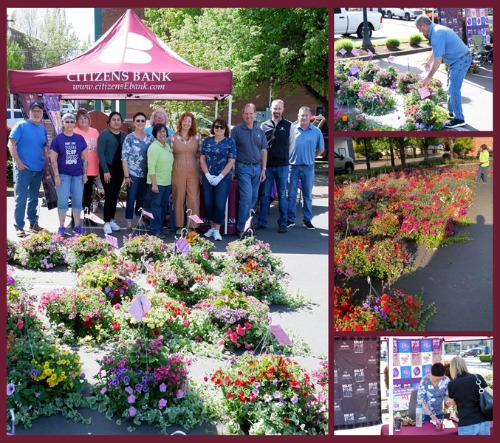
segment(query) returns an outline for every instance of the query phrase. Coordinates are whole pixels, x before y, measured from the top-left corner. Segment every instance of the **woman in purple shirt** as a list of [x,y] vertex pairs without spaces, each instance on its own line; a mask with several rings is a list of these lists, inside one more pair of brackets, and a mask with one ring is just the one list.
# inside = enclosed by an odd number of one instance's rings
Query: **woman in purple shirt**
[[74,133],[75,123],[75,115],[68,113],[62,117],[63,128],[63,132],[54,137],[51,144],[51,163],[55,178],[56,190],[58,198],[58,205],[59,225],[58,234],[65,235],[65,229],[64,224],[69,205],[69,198],[71,195],[72,203],[72,210],[74,221],[74,225],[73,232],[79,235],[83,234],[83,229],[80,224],[80,217],[82,209],[82,201],[84,185],[87,181],[87,168],[88,164],[87,155],[87,145],[83,136]]

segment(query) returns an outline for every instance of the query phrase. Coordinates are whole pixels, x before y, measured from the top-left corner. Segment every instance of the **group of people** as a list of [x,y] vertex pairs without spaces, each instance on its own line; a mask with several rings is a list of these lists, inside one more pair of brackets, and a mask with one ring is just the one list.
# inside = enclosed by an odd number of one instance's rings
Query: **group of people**
[[479,386],[493,395],[493,391],[481,375],[469,373],[465,360],[460,356],[455,356],[450,363],[449,370],[450,378],[446,374],[446,369],[443,363],[434,363],[431,368],[431,372],[422,378],[418,388],[417,401],[421,401],[423,412],[423,421],[435,421],[444,419],[444,404],[449,408],[456,407],[458,418],[458,435],[490,435],[490,425],[486,416],[482,413],[479,402]]
[[[255,228],[264,229],[267,224],[273,186],[275,181],[279,203],[278,232],[283,233],[296,222],[296,200],[300,182],[303,199],[303,224],[308,229],[312,229],[312,191],[314,180],[314,159],[324,151],[322,132],[311,123],[311,110],[307,107],[300,108],[296,125],[283,118],[284,104],[282,100],[274,100],[271,107],[272,117],[260,126],[255,125],[256,109],[252,103],[246,104],[242,111],[243,122],[231,129],[223,118],[218,118],[212,123],[209,136],[203,140],[198,133],[195,115],[186,111],[179,117],[175,132],[167,127],[168,115],[164,109],[155,109],[150,118],[151,126],[146,128],[146,114],[138,112],[132,117],[133,131],[127,134],[122,130],[123,118],[118,111],[111,112],[107,120],[108,128],[99,133],[92,125],[88,110],[80,109],[75,114],[67,113],[62,116],[63,131],[54,137],[50,145],[50,159],[58,200],[59,235],[66,234],[65,221],[71,200],[74,234],[83,234],[81,211],[90,212],[94,182],[98,176],[106,193],[103,211],[104,233],[110,234],[121,229],[115,219],[118,199],[124,182],[127,190],[125,217],[128,229],[133,226],[134,218],[145,222],[142,211],[153,216],[148,220],[151,234],[164,238],[163,227],[170,204],[170,228],[180,235],[186,223],[186,214],[198,215],[200,210],[200,170],[206,217],[210,222],[210,229],[204,234],[208,238],[222,240],[220,229],[225,219],[226,204],[234,174],[238,184],[239,196],[237,232],[240,237],[246,229],[259,195],[259,187],[263,185],[261,208]],[[14,223],[18,237],[27,236],[24,227],[26,214],[32,232],[41,232],[37,216],[38,196],[45,161],[43,148],[47,145],[47,134],[43,120],[43,105],[34,101],[29,107],[29,118],[16,126],[10,134],[8,146],[14,161],[15,197]],[[191,219],[188,225],[194,229],[199,225]],[[90,217],[88,223],[94,224]]]

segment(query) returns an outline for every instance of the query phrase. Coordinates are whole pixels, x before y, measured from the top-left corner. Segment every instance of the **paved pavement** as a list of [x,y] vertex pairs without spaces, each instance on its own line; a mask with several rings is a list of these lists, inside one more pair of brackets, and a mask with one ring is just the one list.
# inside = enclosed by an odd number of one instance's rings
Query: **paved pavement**
[[[272,251],[283,259],[285,268],[290,275],[290,292],[299,291],[311,302],[306,306],[297,310],[275,307],[271,309],[272,323],[281,325],[284,329],[310,346],[311,355],[295,358],[302,366],[309,370],[318,368],[319,361],[327,356],[328,352],[328,183],[326,169],[317,173],[315,186],[313,190],[313,222],[316,227],[314,231],[307,230],[298,223],[285,234],[278,234],[277,229],[278,208],[274,203],[270,211],[268,229],[257,231],[257,237],[269,243]],[[118,426],[112,421],[95,411],[84,411],[86,416],[92,417],[92,425],[84,425],[70,421],[58,416],[37,419],[29,429],[16,428],[17,435],[105,435],[128,434],[127,425]],[[33,287],[30,292],[37,294],[58,286],[72,286],[75,282],[75,275],[63,270],[56,272],[34,271],[23,271],[23,275],[32,279]],[[204,375],[220,365],[220,361],[204,358],[195,358],[190,374],[195,380],[201,380]],[[55,233],[58,223],[56,210],[40,209],[39,224]],[[16,239],[12,218],[14,203],[12,197],[7,197],[7,235],[12,241]],[[84,371],[90,380],[98,369],[95,363],[95,355],[83,355]],[[203,435],[220,433],[220,426],[212,425],[205,425],[190,431],[190,435]],[[134,434],[154,435],[159,433],[155,427],[141,425]],[[237,236],[223,236],[223,241],[216,243],[217,251],[224,252],[227,244],[237,239]],[[124,226],[124,208],[118,208],[116,218],[119,225]],[[121,243],[121,238],[126,232],[122,230],[116,235]],[[171,233],[164,241],[171,242],[174,238]],[[301,209],[298,207],[297,220],[301,221]],[[103,237],[102,228],[94,230]],[[171,432],[175,431],[179,427],[172,427]]]
[[[467,126],[445,130],[453,132],[482,131],[493,131],[493,64],[486,64],[480,68],[478,74],[467,74],[462,87],[463,112]],[[402,72],[410,71],[425,74],[422,64],[427,60],[429,52],[420,52],[420,53],[397,56],[395,56],[393,61],[389,62],[387,58],[377,60],[381,68],[385,69],[392,65]],[[434,78],[440,80],[446,90],[447,78],[447,73],[443,63],[434,76]],[[395,117],[393,127],[397,128],[402,123]],[[349,108],[345,107],[345,109],[353,110],[352,104]]]

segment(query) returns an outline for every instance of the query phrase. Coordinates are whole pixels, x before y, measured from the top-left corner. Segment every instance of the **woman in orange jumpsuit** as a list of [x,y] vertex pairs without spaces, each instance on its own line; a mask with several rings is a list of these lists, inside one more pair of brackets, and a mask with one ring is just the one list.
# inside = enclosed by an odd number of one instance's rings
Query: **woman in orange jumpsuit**
[[[181,230],[184,226],[186,209],[191,209],[191,214],[199,215],[200,205],[200,165],[199,160],[201,144],[201,136],[197,133],[195,116],[189,112],[184,112],[180,117],[177,124],[177,131],[169,137],[169,142],[174,155],[174,160],[172,172],[172,194],[174,210],[174,218],[178,236],[181,232]],[[198,223],[190,222],[189,227],[198,228]]]

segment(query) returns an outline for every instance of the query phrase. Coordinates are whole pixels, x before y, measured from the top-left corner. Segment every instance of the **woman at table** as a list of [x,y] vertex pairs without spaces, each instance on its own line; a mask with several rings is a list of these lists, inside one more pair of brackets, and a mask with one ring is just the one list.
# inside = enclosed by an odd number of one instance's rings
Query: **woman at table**
[[[186,212],[184,208],[191,210],[191,214],[199,215],[200,199],[200,168],[199,157],[201,145],[201,136],[197,133],[195,116],[189,112],[184,112],[180,117],[177,124],[177,130],[173,135],[169,137],[169,144],[173,150],[174,160],[172,174],[172,192],[175,224],[178,229],[177,234],[179,235],[184,226],[185,214]],[[198,223],[190,222],[190,226],[194,228],[198,227]]]
[[98,140],[98,149],[100,177],[105,193],[105,201],[103,210],[104,226],[104,234],[110,234],[121,229],[115,221],[115,215],[118,198],[123,181],[124,176],[121,158],[123,142],[126,136],[125,132],[121,131],[123,120],[119,112],[115,111],[110,113],[107,123],[109,127],[100,133]]
[[[450,363],[450,374],[452,379],[448,385],[448,393],[450,400],[452,406],[456,405],[458,413],[458,435],[490,435],[490,424],[480,409],[479,400],[479,387],[476,383],[476,375],[469,373],[467,366],[464,360],[461,356],[455,356]],[[482,376],[477,374],[478,379],[480,380],[481,386],[486,391],[493,395],[493,391],[488,385]]]
[[[80,107],[76,114],[76,126],[74,130],[74,134],[79,134],[83,136],[87,144],[88,162],[88,166],[87,175],[88,179],[84,186],[83,197],[83,207],[85,212],[90,213],[92,201],[92,195],[95,178],[99,176],[99,160],[97,150],[97,142],[99,135],[98,130],[90,126],[91,124],[91,119],[87,110]],[[89,219],[87,221],[94,226],[97,224],[93,221]]]
[[234,140],[229,137],[229,128],[225,120],[218,118],[213,123],[210,130],[211,136],[205,138],[202,145],[200,159],[200,164],[203,175],[203,192],[206,215],[210,222],[210,228],[204,235],[208,238],[212,237],[216,240],[222,240],[220,232],[220,227],[225,219],[225,208],[231,184],[232,172],[235,163],[236,153],[236,146]]
[[126,136],[123,145],[121,157],[124,175],[125,183],[127,187],[127,196],[125,216],[128,230],[132,227],[132,222],[135,214],[139,219],[144,204],[147,188],[147,152],[150,145],[155,139],[153,136],[145,133],[146,115],[141,112],[137,112],[133,117],[134,131]]
[[153,127],[152,134],[155,139],[148,149],[148,176],[147,180],[152,212],[154,218],[150,221],[151,234],[163,239],[165,236],[162,232],[162,228],[167,212],[171,190],[171,184],[172,170],[174,159],[173,154],[166,140],[168,132],[165,124],[161,123]]
[[422,378],[418,387],[417,402],[420,401],[422,404],[423,412],[422,421],[433,421],[444,418],[443,405],[444,401],[448,402],[448,384],[450,380],[445,374],[445,366],[441,363],[434,363],[431,368],[431,372]]
[[83,229],[80,225],[80,219],[82,208],[82,200],[84,185],[87,181],[87,145],[84,138],[80,135],[74,133],[75,121],[75,117],[72,113],[67,113],[62,117],[63,131],[54,137],[51,143],[51,165],[54,173],[56,189],[58,200],[58,211],[59,223],[58,234],[65,235],[65,228],[64,224],[69,205],[69,198],[71,195],[72,211],[74,221],[73,233],[83,235]]

